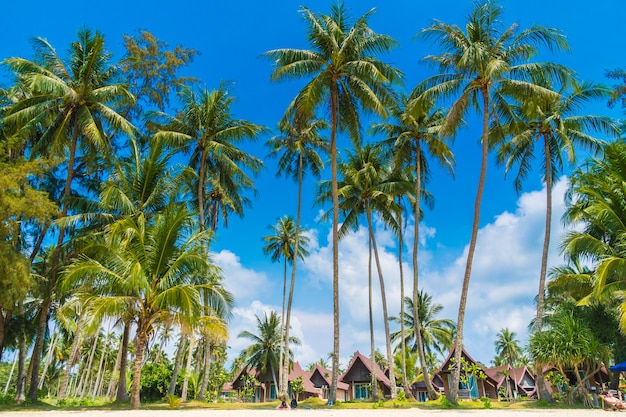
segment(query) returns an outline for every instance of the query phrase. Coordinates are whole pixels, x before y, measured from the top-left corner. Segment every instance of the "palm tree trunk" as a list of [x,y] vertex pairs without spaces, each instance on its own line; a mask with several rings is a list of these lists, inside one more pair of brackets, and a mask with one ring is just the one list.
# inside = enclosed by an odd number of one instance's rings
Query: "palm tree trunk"
[[333,79],[331,82],[331,133],[330,138],[331,144],[330,148],[331,158],[331,180],[333,211],[332,229],[333,257],[333,337],[332,379],[329,394],[329,403],[334,404],[336,401],[336,394],[338,380],[339,368],[340,339],[339,294],[338,239],[338,194],[337,171],[337,145],[336,141],[337,131],[337,119],[338,93],[337,80]]
[[91,350],[87,361],[86,370],[84,373],[85,377],[84,376],[84,381],[82,385],[82,389],[80,391],[80,398],[82,399],[86,393],[87,389],[89,385],[90,377],[92,373],[92,367],[98,340],[100,331],[99,325],[96,331]]
[[[549,244],[551,232],[552,198],[552,182],[551,155],[548,137],[544,135],[545,174],[546,176],[546,212],[544,238],[542,253],[541,266],[537,304],[536,327],[536,331],[539,332],[542,330],[542,323],[544,306],[546,273],[547,269],[547,261],[549,249]],[[539,397],[549,402],[553,402],[551,394],[547,388],[542,370],[537,368],[537,385]]]
[[415,217],[413,251],[412,257],[413,269],[413,311],[415,340],[421,369],[429,400],[436,400],[439,396],[433,386],[429,375],[424,348],[423,338],[421,331],[421,322],[419,315],[420,300],[419,295],[419,263],[418,259],[419,247],[419,227],[421,212],[421,174],[422,170],[421,163],[421,150],[419,141],[416,142],[416,174],[414,216]]
[[204,400],[206,397],[206,391],[208,387],[209,377],[209,369],[211,353],[210,346],[211,346],[208,335],[206,335],[204,341],[203,368],[203,377],[200,386],[199,392],[197,398],[199,400]]
[[48,346],[48,350],[45,359],[44,367],[42,373],[41,377],[39,381],[38,388],[40,390],[42,389],[49,366],[52,361],[52,357],[54,352],[54,349],[60,335],[58,332],[53,335]]
[[22,301],[18,301],[18,306],[19,317],[18,344],[19,348],[18,371],[16,381],[16,389],[14,397],[14,401],[17,403],[23,403],[25,400],[25,391],[26,377],[25,373],[26,351],[26,339],[24,317],[24,310]]
[[[376,350],[375,347],[375,339],[373,321],[373,295],[372,272],[372,242],[370,236],[368,240],[368,300],[369,322],[371,355],[370,360],[373,367],[376,362],[375,357]],[[376,401],[379,399],[377,379],[375,372],[371,372],[371,382],[372,400]]]
[[175,390],[176,388],[179,371],[187,341],[186,335],[183,333],[180,338],[175,359],[173,372],[172,373],[172,378],[169,385],[168,394],[173,395],[175,394]]
[[388,315],[384,280],[376,243],[374,233],[371,215],[371,211],[368,206],[366,209],[366,216],[367,214],[369,232],[372,243],[379,278],[382,304],[383,315],[385,334],[385,338],[389,375],[391,399],[397,399],[397,388],[395,376],[395,369],[391,345],[390,336]]
[[181,399],[184,403],[187,399],[188,388],[189,380],[189,376],[191,372],[191,364],[193,356],[193,351],[195,347],[195,340],[192,336],[190,339],[189,349],[187,359],[183,384],[181,395]]
[[96,376],[96,378],[92,392],[92,401],[94,401],[102,379],[102,375],[103,371],[104,363],[108,350],[107,349],[108,345],[109,333],[107,333],[103,345],[103,350],[101,353],[101,355]]
[[6,397],[9,388],[16,365],[18,361],[18,356],[19,355],[15,354],[9,375],[7,379],[7,382],[4,389],[3,393]]
[[65,398],[67,390],[70,374],[71,369],[74,365],[76,361],[82,337],[82,331],[83,323],[86,313],[86,309],[83,309],[79,317],[73,339],[72,344],[68,358],[62,377],[58,395],[59,400]]
[[297,267],[297,260],[299,252],[300,223],[301,221],[301,202],[302,184],[303,168],[302,153],[299,154],[298,179],[297,214],[296,217],[295,238],[294,247],[294,255],[292,261],[292,266],[290,287],[287,305],[287,309],[285,325],[285,354],[283,368],[284,385],[288,390],[288,377],[290,369],[289,342],[291,313],[294,293]]
[[[32,402],[37,402],[37,390],[39,379],[39,370],[43,344],[44,335],[48,320],[49,314],[49,310],[52,304],[52,299],[56,285],[57,278],[60,259],[60,253],[64,239],[65,230],[61,227],[59,230],[59,234],[56,247],[52,256],[52,264],[46,293],[41,304],[37,335],[31,358],[30,368],[32,369],[28,397]],[[63,206],[61,218],[66,217],[68,212],[68,203],[71,193],[71,184],[74,174],[74,164],[78,138],[78,131],[77,126],[75,126],[71,143],[63,199]]]
[[481,166],[477,191],[475,200],[472,230],[469,246],[460,300],[457,323],[457,333],[454,346],[455,352],[454,357],[456,365],[452,373],[452,385],[447,396],[449,401],[456,405],[457,402],[458,388],[460,380],[461,357],[463,346],[463,330],[468,291],[474,254],[476,246],[480,215],[480,210],[486,175],[488,154],[488,126],[489,106],[488,91],[482,90],[483,102],[483,133],[481,139]]
[[286,392],[284,381],[284,375],[285,371],[284,366],[284,358],[286,355],[284,350],[286,333],[285,330],[285,309],[286,299],[287,277],[287,257],[285,256],[283,267],[283,290],[282,299],[281,322],[280,334],[279,351],[279,380],[278,393],[283,396]]
[[[399,225],[398,248],[399,271],[400,275],[400,304],[401,308],[400,315],[401,318],[400,323],[401,327],[400,334],[402,335],[401,340],[401,360],[402,384],[405,395],[408,398],[414,398],[409,387],[407,378],[406,361],[406,352],[405,325],[404,285],[403,268],[403,245],[402,220],[402,215],[399,211],[398,220]],[[398,197],[399,201],[402,197]]]
[[141,374],[141,369],[143,365],[143,358],[147,340],[146,330],[143,318],[140,318],[138,322],[136,339],[135,354],[135,359],[133,367],[133,373],[130,403],[131,409],[139,409],[141,405],[140,398],[140,392],[141,386],[140,382]]
[[119,378],[116,398],[115,402],[123,402],[129,399],[126,381],[127,360],[128,356],[128,347],[130,336],[130,328],[131,324],[129,320],[124,323],[124,327],[122,341],[120,349],[122,350],[119,374]]

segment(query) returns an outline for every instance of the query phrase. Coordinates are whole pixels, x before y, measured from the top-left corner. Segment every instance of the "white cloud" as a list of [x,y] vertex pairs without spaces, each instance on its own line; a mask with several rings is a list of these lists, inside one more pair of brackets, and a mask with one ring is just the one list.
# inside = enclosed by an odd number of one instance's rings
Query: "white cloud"
[[[534,298],[537,292],[545,216],[545,189],[521,194],[515,212],[503,212],[480,229],[472,272],[465,321],[465,346],[473,357],[485,363],[493,359],[496,333],[506,327],[516,332],[521,342],[526,343],[528,324],[535,314]],[[300,338],[303,344],[293,348],[296,359],[304,366],[322,357],[326,358],[333,346],[332,279],[332,248],[330,244],[320,244],[317,229],[309,231],[310,255],[299,267],[296,296],[292,314],[292,334]],[[339,243],[341,363],[346,366],[351,355],[357,350],[369,355],[368,280],[368,247],[367,230],[363,227],[345,236]],[[420,272],[420,286],[433,296],[433,302],[445,306],[440,318],[456,319],[467,251],[452,257],[445,244],[436,240],[436,227],[429,225],[421,227]],[[233,339],[241,330],[257,331],[254,315],[271,310],[280,311],[279,300],[275,294],[262,290],[269,285],[265,274],[244,268],[234,254],[223,250],[218,257],[232,292],[250,298],[246,305],[239,304],[235,310],[231,331],[231,357],[237,355],[247,342]],[[380,259],[384,276],[389,316],[399,315],[400,289],[396,242],[390,231],[377,229],[376,234]],[[564,179],[554,184],[552,234],[549,265],[559,264],[558,243],[563,232],[560,219],[564,210],[563,196],[568,183]],[[384,333],[379,282],[375,264],[373,264],[373,304],[376,347],[384,352]],[[412,282],[409,251],[405,250],[404,274],[406,295],[410,294]],[[404,242],[411,248],[412,239],[408,232]],[[237,275],[231,281],[230,273]],[[328,234],[326,242],[332,241]]]
[[223,250],[216,253],[211,253],[214,263],[221,268],[225,279],[223,283],[226,290],[233,294],[237,302],[246,302],[253,297],[262,297],[267,294],[269,286],[267,277],[264,272],[260,272],[247,268],[242,265],[239,257],[234,253],[228,250]]

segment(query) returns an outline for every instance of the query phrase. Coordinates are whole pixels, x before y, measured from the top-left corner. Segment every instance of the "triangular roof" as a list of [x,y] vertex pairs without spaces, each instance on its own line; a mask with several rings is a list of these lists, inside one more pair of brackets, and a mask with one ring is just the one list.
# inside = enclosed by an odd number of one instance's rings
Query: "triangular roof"
[[318,390],[313,384],[310,379],[310,374],[303,370],[299,362],[294,362],[291,370],[288,376],[288,381],[291,382],[295,380],[298,376],[302,376],[303,385],[305,392],[318,395]]
[[[316,364],[315,367],[311,373],[310,378],[312,380],[314,375],[317,374],[325,381],[327,386],[330,387],[332,383],[332,371],[325,368],[318,364]],[[349,385],[339,380],[338,379],[337,385],[337,389],[348,391],[349,389]]]
[[[485,374],[489,383],[495,387],[499,386],[498,385],[498,381],[493,378],[487,371],[485,367],[471,357],[463,347],[461,354],[461,358],[465,357],[468,362],[476,364]],[[449,366],[454,356],[455,348],[453,348],[448,355],[437,372],[437,374],[446,373],[451,373]]]
[[390,382],[384,371],[380,367],[377,363],[372,367],[370,359],[363,355],[358,351],[357,351],[352,359],[352,360],[346,371],[344,373],[339,379],[343,381],[345,377],[349,375],[353,367],[361,364],[368,370],[370,374],[374,372],[376,379],[386,387],[390,388]]

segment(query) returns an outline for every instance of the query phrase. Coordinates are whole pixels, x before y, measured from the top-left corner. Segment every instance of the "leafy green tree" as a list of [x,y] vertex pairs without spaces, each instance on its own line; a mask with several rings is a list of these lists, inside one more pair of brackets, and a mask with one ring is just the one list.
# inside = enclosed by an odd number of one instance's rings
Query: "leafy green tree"
[[[449,319],[439,319],[436,317],[443,310],[443,306],[437,303],[433,303],[432,297],[422,290],[418,296],[419,303],[418,314],[418,321],[421,331],[423,347],[426,357],[437,355],[444,355],[452,346],[455,328],[454,322]],[[391,334],[391,339],[394,343],[399,341],[404,335],[405,343],[411,346],[411,351],[417,352],[418,348],[416,344],[415,331],[415,322],[414,317],[411,313],[414,309],[412,297],[405,297],[404,301],[405,305],[404,326],[405,332],[395,332]],[[400,321],[400,317],[390,317],[390,321],[396,323]]]
[[400,81],[401,73],[396,68],[379,60],[377,56],[392,49],[397,44],[390,36],[376,33],[367,24],[373,10],[353,21],[349,17],[343,4],[333,4],[329,15],[318,14],[305,7],[300,10],[307,24],[307,38],[312,50],[287,48],[268,51],[264,55],[275,65],[270,78],[277,81],[292,78],[304,78],[309,80],[289,106],[295,113],[312,114],[318,109],[330,113],[330,151],[333,211],[332,228],[333,256],[333,284],[334,340],[332,365],[333,375],[329,395],[329,401],[335,402],[339,363],[339,299],[338,236],[337,151],[337,135],[339,131],[346,132],[356,142],[360,133],[360,110],[371,111],[381,116],[386,116],[386,106],[392,99],[390,83]]
[[[443,52],[438,55],[428,55],[424,59],[440,69],[440,74],[428,78],[415,88],[414,96],[433,97],[455,97],[441,129],[441,135],[451,135],[462,124],[464,116],[472,109],[477,109],[482,117],[481,154],[481,165],[475,201],[471,236],[460,299],[455,346],[455,361],[459,364],[461,357],[465,309],[479,225],[481,204],[485,181],[489,148],[494,145],[489,139],[490,120],[508,122],[511,112],[508,98],[511,94],[517,99],[538,95],[550,94],[545,89],[532,83],[527,74],[538,71],[544,71],[546,75],[562,73],[561,65],[528,62],[538,53],[538,46],[546,46],[552,49],[568,49],[565,36],[556,29],[536,26],[520,31],[517,24],[504,28],[500,19],[502,10],[496,1],[487,0],[475,3],[464,28],[438,21],[418,33],[418,37],[433,40]],[[451,387],[447,395],[449,402],[456,403],[460,378],[460,367],[455,367]],[[500,92],[505,88],[509,94],[506,98]]]
[[[6,112],[2,121],[12,135],[23,140],[37,139],[32,149],[32,155],[49,157],[61,155],[65,159],[66,176],[61,202],[61,218],[69,213],[70,200],[78,155],[97,155],[109,149],[111,134],[105,130],[122,130],[128,135],[133,135],[133,128],[129,122],[108,105],[116,100],[133,100],[132,96],[123,85],[113,83],[114,68],[109,63],[110,55],[104,47],[104,38],[101,33],[83,29],[78,32],[78,39],[70,45],[69,56],[65,62],[44,38],[35,38],[36,59],[32,61],[22,58],[7,58],[3,62],[27,88],[30,95],[19,101]],[[61,228],[57,234],[57,252],[53,257],[52,273],[48,281],[48,289],[42,301],[38,335],[32,354],[32,374],[28,397],[36,402],[40,360],[44,333],[58,273],[60,251],[65,240],[65,229]]]
[[[246,365],[257,370],[262,374],[271,376],[275,386],[278,386],[276,376],[276,372],[279,366],[279,361],[281,341],[280,319],[273,310],[268,317],[266,312],[263,319],[256,315],[258,331],[258,336],[246,330],[239,333],[238,337],[247,339],[253,343],[245,349],[244,353]],[[295,345],[300,345],[300,340],[292,336],[290,342]],[[292,359],[292,352],[287,352],[285,355]]]
[[[414,225],[412,259],[413,271],[413,309],[412,313],[413,317],[418,316],[419,302],[419,267],[418,263],[419,237],[419,221],[422,217],[421,201],[424,197],[429,204],[428,196],[423,189],[423,184],[429,177],[430,172],[427,155],[434,159],[447,169],[451,170],[454,163],[454,157],[450,149],[439,133],[445,117],[443,110],[434,108],[433,101],[417,98],[411,101],[404,97],[391,111],[393,118],[391,122],[375,124],[372,129],[376,133],[383,133],[388,137],[384,142],[393,156],[393,164],[399,169],[405,168],[413,171],[413,177],[415,182],[413,194],[413,207]],[[418,355],[429,397],[434,400],[438,397],[427,374],[426,360],[421,341],[422,335],[416,332]],[[403,310],[406,303],[400,303]],[[418,332],[420,327],[415,327],[414,331]],[[401,321],[401,328],[405,322]],[[405,295],[401,294],[402,301]],[[401,317],[405,314],[402,310]]]
[[149,223],[143,215],[128,218],[114,224],[107,235],[105,243],[100,247],[92,248],[99,256],[82,258],[68,267],[65,278],[65,285],[72,286],[82,285],[84,290],[96,295],[93,308],[108,316],[117,316],[130,313],[136,324],[135,357],[131,395],[131,408],[140,408],[140,379],[147,339],[153,328],[162,321],[172,317],[182,323],[220,322],[221,315],[206,316],[201,293],[208,291],[212,294],[212,303],[217,311],[228,309],[232,301],[230,296],[221,286],[221,272],[210,261],[203,252],[203,246],[209,237],[208,231],[198,231],[192,215],[184,206],[169,206]]
[[[286,327],[290,324],[285,322],[285,308],[287,285],[287,268],[288,264],[293,264],[297,258],[304,259],[308,254],[306,247],[309,241],[308,237],[302,233],[305,231],[297,229],[292,217],[286,216],[279,219],[278,223],[270,227],[274,234],[262,237],[266,244],[263,248],[263,252],[271,258],[273,262],[279,262],[283,257],[283,276],[284,274],[282,305],[281,322],[281,338],[279,358],[279,393],[284,394],[288,391],[282,384],[286,381],[284,373],[288,374],[288,368],[283,365],[289,361],[283,361],[284,354],[289,348],[286,339],[289,335]],[[293,287],[290,291],[290,298],[292,297]]]

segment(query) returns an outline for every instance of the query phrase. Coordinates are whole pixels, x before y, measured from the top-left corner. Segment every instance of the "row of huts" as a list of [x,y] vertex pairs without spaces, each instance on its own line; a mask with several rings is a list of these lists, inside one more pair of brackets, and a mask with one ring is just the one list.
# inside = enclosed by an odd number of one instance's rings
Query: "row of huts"
[[[537,394],[534,375],[527,367],[515,368],[505,366],[486,368],[474,360],[464,349],[462,355],[462,367],[477,369],[481,372],[471,374],[465,373],[459,388],[459,398],[474,398],[487,397],[495,400],[502,396],[519,396],[536,399]],[[370,397],[371,374],[375,373],[380,393],[388,398],[391,391],[388,370],[384,370],[377,364],[373,365],[368,357],[357,351],[351,361],[346,371],[338,377],[337,392],[337,401],[366,400]],[[236,376],[234,380],[223,387],[222,394],[242,398],[248,376],[252,375],[258,383],[252,388],[251,400],[257,402],[275,401],[278,395],[274,378],[271,374],[261,374],[258,370],[243,368]],[[298,394],[298,401],[313,397],[327,400],[332,378],[332,372],[318,365],[310,372],[305,371],[298,362],[295,362],[288,376],[290,382],[302,377],[304,392]],[[454,351],[452,351],[432,378],[433,387],[443,395],[449,392]],[[426,385],[421,381],[412,384],[410,388],[414,397],[419,401],[427,401]],[[608,374],[604,368],[597,376],[598,385],[608,382]],[[290,392],[290,398],[297,397]]]

